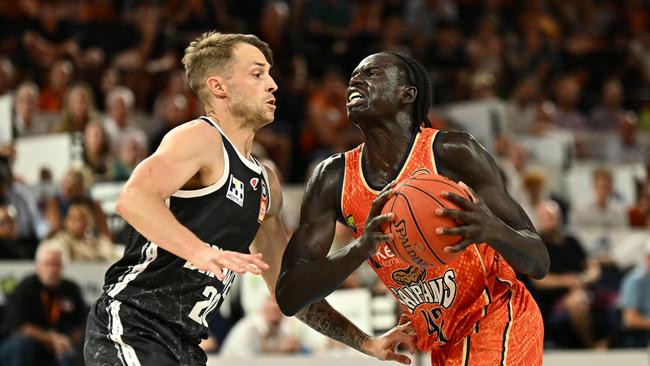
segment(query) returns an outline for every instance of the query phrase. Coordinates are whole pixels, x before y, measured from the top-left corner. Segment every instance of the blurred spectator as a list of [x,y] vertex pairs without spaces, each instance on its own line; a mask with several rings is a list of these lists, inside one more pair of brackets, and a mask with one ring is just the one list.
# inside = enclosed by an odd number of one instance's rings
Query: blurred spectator
[[405,6],[405,20],[406,30],[416,57],[421,56],[420,52],[425,51],[436,32],[437,26],[440,22],[449,21],[454,21],[458,19],[458,7],[456,2],[448,0],[409,0]]
[[629,49],[632,60],[636,65],[640,71],[646,85],[650,82],[650,31],[646,29],[636,35],[636,37],[631,40],[629,44]]
[[54,60],[64,57],[74,57],[80,52],[79,47],[73,38],[73,24],[67,20],[66,5],[57,1],[39,1],[31,20],[27,29],[22,38],[24,49],[29,54],[32,61],[42,66],[50,65]]
[[647,147],[639,141],[638,130],[638,120],[635,112],[628,112],[618,116],[616,122],[618,125],[618,134],[615,140],[607,144],[606,149],[606,158],[609,163],[616,164],[633,164],[643,162],[646,154]]
[[247,315],[236,324],[227,335],[221,348],[220,355],[224,357],[243,358],[253,358],[257,356],[273,354],[297,354],[301,349],[300,339],[292,319],[284,317],[277,304],[273,298],[269,296],[257,313]]
[[55,132],[83,132],[86,126],[90,121],[95,119],[96,115],[93,90],[85,83],[76,83],[71,89],[66,99],[63,117],[56,127]]
[[556,126],[564,129],[577,130],[587,127],[586,119],[581,111],[577,109],[581,94],[581,85],[575,77],[565,76],[556,82],[555,88],[556,104],[556,108],[553,115],[553,121]]
[[463,42],[462,34],[458,24],[450,21],[442,21],[437,24],[435,35],[432,42],[426,51],[426,55],[423,58],[429,67],[433,91],[433,104],[440,104],[455,101],[459,98],[459,93],[457,84],[461,74],[465,72],[469,62]]
[[626,346],[630,347],[647,348],[650,344],[650,243],[646,243],[639,255],[643,254],[643,259],[634,270],[627,274],[624,279],[622,284],[620,296],[620,305],[622,312],[622,319],[626,332],[623,343]]
[[525,194],[520,204],[531,220],[533,224],[537,227],[537,214],[539,205],[550,198],[550,195],[546,188],[547,175],[546,171],[540,168],[530,168],[523,174],[523,187]]
[[527,26],[523,28],[523,36],[519,38],[517,43],[508,50],[507,58],[508,66],[516,79],[534,79],[540,82],[545,82],[552,76],[553,72],[558,66],[557,55],[548,45],[541,29],[531,26]]
[[166,134],[173,129],[186,121],[184,117],[187,110],[187,98],[181,94],[177,94],[172,96],[167,97],[166,102],[163,104],[164,108],[161,120],[162,124],[158,130],[152,137],[149,142],[149,151],[155,151]]
[[506,178],[507,189],[511,197],[518,203],[526,201],[526,191],[524,187],[524,177],[526,173],[528,153],[524,146],[514,143],[509,146],[509,150],[507,156],[507,160],[502,161],[500,165]]
[[98,202],[91,198],[87,186],[83,170],[71,169],[64,175],[60,183],[58,192],[46,202],[45,213],[50,226],[50,232],[52,235],[63,229],[63,221],[66,216],[71,205],[80,202],[86,203],[92,212],[94,221],[98,232],[109,237],[110,235],[108,228],[106,216]]
[[109,165],[112,160],[111,142],[102,124],[98,120],[88,122],[85,128],[83,138],[83,147],[84,149],[83,158],[85,166],[91,171],[96,180],[107,180],[109,172]]
[[473,37],[468,40],[467,45],[467,53],[470,59],[472,66],[475,71],[480,71],[492,74],[497,81],[501,79],[503,64],[502,65],[503,42],[497,31],[498,26],[493,18],[483,18],[479,23]]
[[361,139],[360,130],[351,124],[347,118],[346,101],[346,83],[339,69],[329,69],[323,77],[322,86],[314,90],[308,103],[308,116],[307,125],[301,137],[301,153],[317,160],[328,156],[334,152],[342,152],[360,143]]
[[0,101],[4,97],[11,95],[11,90],[14,73],[14,69],[12,64],[10,60],[4,57],[0,57]]
[[14,101],[14,117],[13,126],[16,136],[13,137],[21,137],[39,135],[45,134],[49,132],[50,128],[46,120],[38,118],[39,109],[38,105],[39,95],[39,90],[37,85],[30,81],[25,81],[18,86]]
[[132,135],[126,137],[121,146],[121,149],[117,152],[116,157],[111,161],[109,176],[111,180],[118,181],[126,181],[130,176],[135,167],[147,156],[147,146],[139,139],[136,136]]
[[650,209],[645,205],[644,218],[644,226],[642,231],[635,231],[630,233],[624,237],[619,239],[615,246],[613,248],[613,255],[615,263],[623,270],[627,270],[641,264],[643,259],[643,258],[638,255],[643,252],[650,242]]
[[650,212],[650,184],[646,183],[645,184],[641,184],[638,190],[637,196],[635,204],[628,208],[628,223],[631,228],[644,228],[646,224],[647,214],[645,213]]
[[33,251],[33,243],[29,242],[24,242],[18,237],[17,224],[15,217],[15,208],[4,203],[0,203],[0,259],[4,260],[11,259],[31,259]]
[[64,250],[71,261],[102,261],[111,262],[117,259],[116,251],[112,242],[106,235],[100,233],[95,226],[92,211],[85,203],[73,203],[70,206],[64,220],[63,229],[52,237],[41,244],[46,246],[52,244],[58,245]]
[[35,247],[37,240],[42,238],[48,233],[48,227],[47,223],[39,211],[36,200],[29,188],[24,184],[14,179],[10,163],[7,158],[0,157],[0,196],[12,209],[17,228],[16,228],[19,240],[27,245],[29,242],[29,249],[25,252],[29,258],[33,258]]
[[181,69],[171,72],[168,81],[167,87],[159,93],[155,101],[154,108],[154,116],[160,119],[163,119],[166,112],[167,104],[177,96],[183,96],[185,99],[185,103],[180,114],[180,120],[185,121],[194,119],[198,114],[202,114],[203,112],[199,107],[199,102],[193,91],[189,88],[189,84],[184,70]]
[[506,102],[505,119],[505,124],[508,132],[516,134],[528,134],[537,132],[536,123],[537,109],[539,105],[540,93],[539,85],[536,79],[532,78],[526,78],[519,81],[515,87],[511,99]]
[[[550,336],[558,337],[555,341],[560,342],[562,346],[576,346],[575,340],[570,338],[571,330],[578,337],[579,345],[586,347],[596,346],[592,321],[591,306],[592,298],[589,293],[589,286],[595,283],[600,275],[600,268],[596,262],[588,259],[577,239],[563,229],[560,208],[554,201],[545,201],[538,206],[537,217],[537,228],[548,249],[551,265],[547,276],[540,280],[533,280],[535,294],[547,329]],[[566,319],[571,327],[566,330],[563,326]],[[558,335],[568,337],[564,340],[559,339]]]
[[597,228],[603,230],[608,230],[623,229],[627,227],[627,223],[624,205],[621,202],[616,196],[614,190],[614,185],[612,172],[607,168],[601,167],[594,170],[592,174],[593,199],[580,204],[574,208],[571,220],[571,223],[577,227],[586,227]]
[[69,365],[75,355],[80,353],[84,323],[87,311],[78,285],[63,278],[64,256],[61,249],[55,245],[41,246],[36,255],[36,274],[23,279],[8,299],[4,326],[10,335],[0,346],[0,363],[7,366],[30,366]]
[[61,59],[54,62],[50,68],[46,85],[42,89],[39,102],[40,108],[43,112],[57,113],[62,112],[63,108],[64,98],[68,95],[68,91],[70,87],[70,83],[73,78],[74,67],[70,61],[63,59]]
[[619,122],[624,116],[626,112],[623,107],[624,98],[623,86],[620,81],[621,80],[613,79],[608,81],[603,85],[601,95],[601,103],[592,109],[589,123],[591,128],[601,130],[613,130],[617,128]]
[[106,103],[108,115],[105,121],[104,127],[110,138],[112,150],[115,153],[119,152],[125,140],[132,136],[145,146],[147,146],[147,137],[142,129],[135,125],[132,120],[132,115],[135,101],[133,92],[126,87],[120,86],[116,86],[108,92],[106,99]]

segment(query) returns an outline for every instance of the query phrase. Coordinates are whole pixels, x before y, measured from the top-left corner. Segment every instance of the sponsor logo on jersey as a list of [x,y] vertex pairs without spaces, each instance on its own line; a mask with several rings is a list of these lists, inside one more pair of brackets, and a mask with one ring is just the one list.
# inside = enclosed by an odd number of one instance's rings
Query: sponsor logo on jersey
[[[258,221],[260,224],[263,220],[266,214],[268,207],[268,192],[266,184],[264,180],[261,181],[261,185],[262,191],[260,201],[260,205],[258,217]],[[256,179],[258,178],[253,178]]]
[[243,207],[244,199],[244,193],[245,191],[243,182],[238,179],[231,174],[230,179],[229,185],[226,197],[231,200],[237,204],[241,207]]
[[380,265],[379,268],[383,265],[388,266],[398,265],[402,265],[405,263],[397,257],[392,251],[388,245],[380,244],[377,251],[370,259],[374,262]]
[[423,304],[436,304],[447,310],[453,304],[457,292],[456,275],[453,269],[447,270],[442,276],[426,281],[424,279],[426,275],[426,269],[411,267],[394,271],[391,276],[395,282],[403,286],[398,288],[390,287],[391,291],[395,294],[400,302],[413,314],[418,307]]
[[250,183],[253,189],[256,190],[259,182],[259,178],[255,177],[250,179]]

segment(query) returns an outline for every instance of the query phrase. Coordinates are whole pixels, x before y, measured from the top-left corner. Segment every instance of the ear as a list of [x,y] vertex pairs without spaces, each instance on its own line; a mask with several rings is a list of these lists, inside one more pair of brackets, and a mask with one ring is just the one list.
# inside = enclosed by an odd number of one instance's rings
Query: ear
[[413,86],[409,86],[407,87],[403,87],[400,93],[400,99],[403,104],[409,104],[414,102],[417,96],[417,89]]
[[227,95],[227,87],[225,83],[223,78],[215,75],[216,76],[210,76],[206,81],[207,86],[210,93],[218,98],[225,98]]

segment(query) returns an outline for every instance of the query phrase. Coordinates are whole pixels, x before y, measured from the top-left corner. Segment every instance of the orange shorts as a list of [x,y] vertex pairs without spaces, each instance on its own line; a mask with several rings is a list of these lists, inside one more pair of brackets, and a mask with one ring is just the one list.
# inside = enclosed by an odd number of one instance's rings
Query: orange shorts
[[479,321],[470,334],[462,340],[453,344],[449,344],[431,351],[431,366],[438,366],[541,366],[543,351],[543,321],[538,306],[528,291],[521,284],[513,287],[511,293],[489,305],[486,316]]

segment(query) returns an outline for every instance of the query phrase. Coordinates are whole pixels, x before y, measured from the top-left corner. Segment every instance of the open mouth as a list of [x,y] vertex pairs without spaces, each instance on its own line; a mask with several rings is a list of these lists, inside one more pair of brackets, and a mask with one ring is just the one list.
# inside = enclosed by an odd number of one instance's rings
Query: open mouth
[[273,109],[275,109],[276,108],[275,103],[275,99],[271,99],[267,101],[266,102],[265,104],[269,107]]
[[361,93],[357,91],[352,91],[348,96],[348,98],[346,106],[349,108],[359,106],[364,104],[366,100],[366,99]]

